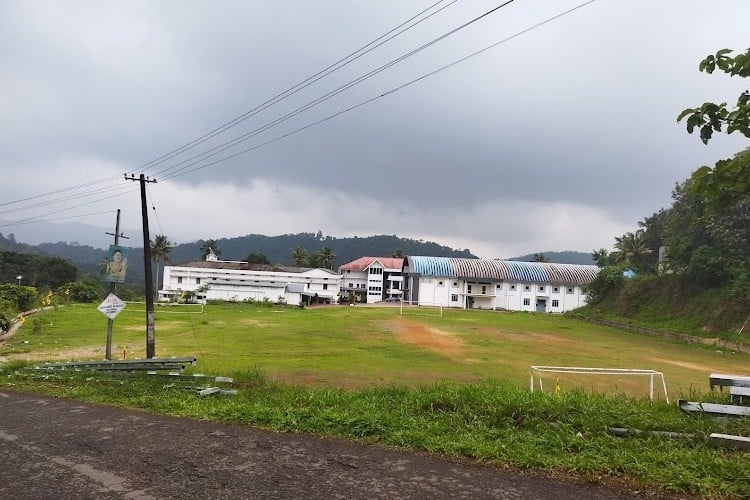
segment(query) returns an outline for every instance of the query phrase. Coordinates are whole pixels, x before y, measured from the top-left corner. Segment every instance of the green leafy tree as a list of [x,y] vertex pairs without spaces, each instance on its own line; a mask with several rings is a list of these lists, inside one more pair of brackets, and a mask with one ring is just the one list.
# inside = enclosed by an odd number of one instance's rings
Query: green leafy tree
[[396,249],[392,252],[391,257],[396,258],[403,258],[405,257],[404,252],[402,249],[398,248],[399,249]]
[[691,178],[693,182],[692,186],[695,197],[695,209],[700,214],[725,208],[747,196],[750,191],[750,148],[736,154],[733,158],[718,161],[713,168],[706,166],[701,167],[693,173]]
[[244,260],[250,264],[258,264],[271,265],[271,263],[266,255],[259,253],[250,253]]
[[157,269],[155,279],[154,293],[158,294],[159,285],[160,265],[167,264],[171,264],[170,254],[174,247],[173,243],[169,241],[167,237],[163,235],[156,235],[154,240],[150,241],[150,252],[152,261],[157,264]]
[[586,286],[587,302],[593,306],[607,299],[613,293],[620,289],[624,282],[623,272],[626,267],[623,265],[615,265],[602,268],[594,279]]
[[299,267],[304,267],[308,265],[309,256],[307,251],[302,245],[298,245],[291,249],[290,253],[293,265]]
[[[703,143],[707,144],[715,131],[720,133],[725,126],[728,134],[738,131],[746,137],[750,138],[750,91],[746,90],[739,95],[735,107],[729,109],[726,102],[718,104],[711,102],[706,102],[700,106],[683,110],[677,118],[678,122],[686,119],[687,132],[692,134],[697,128],[700,132],[700,137]],[[750,77],[750,48],[745,52],[732,56],[732,49],[721,49],[714,55],[709,55],[699,63],[699,71],[711,74],[717,69],[732,76],[738,76],[743,78]]]
[[20,312],[32,309],[33,308],[38,297],[38,292],[36,288],[27,286],[22,286],[14,284],[2,284],[0,287],[0,302],[3,302],[7,304],[16,312]]
[[208,239],[202,244],[200,248],[201,252],[201,259],[205,259],[209,254],[212,250],[217,257],[221,257],[221,251],[218,245],[218,241],[213,239]]
[[89,303],[97,301],[103,296],[104,288],[102,283],[98,280],[90,276],[83,276],[73,282],[67,283],[60,287],[60,291],[64,294],[66,289],[69,292],[66,295],[74,302]]

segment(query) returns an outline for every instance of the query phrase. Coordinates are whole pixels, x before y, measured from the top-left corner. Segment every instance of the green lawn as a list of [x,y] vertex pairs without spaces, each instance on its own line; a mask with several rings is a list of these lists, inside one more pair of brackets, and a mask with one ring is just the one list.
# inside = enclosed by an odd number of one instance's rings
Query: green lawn
[[[597,326],[557,315],[446,310],[441,318],[431,310],[410,310],[411,314],[400,316],[398,307],[332,307],[300,309],[241,304],[228,304],[199,307],[158,307],[156,314],[156,356],[197,356],[197,371],[223,376],[258,368],[277,381],[314,387],[356,388],[398,384],[420,386],[439,380],[470,381],[497,379],[528,388],[530,365],[542,365],[655,369],[664,373],[671,400],[696,390],[707,390],[709,372],[750,373],[750,355],[718,350],[712,347],[689,345]],[[45,312],[29,318],[18,334],[0,347],[0,356],[38,360],[103,359],[107,319],[91,305],[76,305]],[[130,304],[114,321],[113,357],[145,357],[145,313],[142,304]],[[647,377],[564,376],[545,377],[545,387],[554,387],[557,382],[563,391],[579,386],[606,392],[625,392],[641,397],[648,393]]]
[[[711,432],[750,436],[750,419],[720,419],[684,414],[673,404],[647,401],[648,382],[642,379],[564,378],[545,380],[546,388],[560,382],[560,394],[529,393],[529,365],[647,368],[664,371],[672,400],[680,396],[727,402],[727,394],[708,393],[709,372],[750,373],[750,356],[621,332],[560,316],[472,311],[444,311],[444,315],[399,316],[399,308],[335,307],[304,309],[264,307],[248,304],[208,305],[201,314],[180,314],[187,309],[159,308],[156,314],[156,356],[196,356],[200,373],[234,376],[239,395],[228,397],[200,397],[195,390],[196,380],[98,373],[46,372],[24,369],[30,361],[103,359],[107,319],[92,305],[61,307],[29,318],[18,333],[0,348],[0,380],[0,389],[29,391],[185,417],[253,425],[286,432],[304,432],[434,452],[506,466],[552,471],[604,482],[612,480],[642,491],[712,498],[750,498],[750,461],[746,452],[710,448],[706,439]],[[145,351],[144,306],[132,303],[115,319],[114,354],[142,358]],[[608,425],[645,431],[629,438],[612,436]],[[666,439],[648,433],[653,430],[683,433],[684,439]]]

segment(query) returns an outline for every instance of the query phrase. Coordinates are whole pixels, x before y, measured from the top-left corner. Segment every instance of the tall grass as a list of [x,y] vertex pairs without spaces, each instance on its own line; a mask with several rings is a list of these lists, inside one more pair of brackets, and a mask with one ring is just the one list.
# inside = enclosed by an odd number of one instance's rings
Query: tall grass
[[[281,431],[343,437],[369,443],[423,450],[495,464],[570,473],[596,482],[614,478],[630,481],[634,488],[718,498],[750,498],[750,463],[747,453],[712,449],[706,444],[709,432],[750,435],[750,419],[718,419],[682,414],[675,406],[633,398],[572,391],[558,395],[535,393],[495,380],[464,384],[444,381],[417,388],[398,385],[352,390],[281,385],[259,370],[235,373],[235,386],[241,392],[235,397],[200,397],[188,386],[175,385],[171,379],[141,376],[132,377],[83,374],[45,373],[24,369],[20,362],[0,368],[1,387],[25,390],[140,409],[171,415],[250,425]],[[629,437],[618,437],[609,432],[607,427],[623,427],[645,431]],[[667,439],[653,435],[647,431],[669,431],[687,434],[684,438]]]

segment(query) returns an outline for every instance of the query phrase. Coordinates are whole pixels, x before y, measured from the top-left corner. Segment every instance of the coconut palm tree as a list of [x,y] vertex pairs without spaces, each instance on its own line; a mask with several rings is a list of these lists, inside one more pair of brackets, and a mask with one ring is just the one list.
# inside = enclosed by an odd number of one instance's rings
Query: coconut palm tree
[[171,243],[165,235],[155,235],[155,239],[150,242],[151,260],[157,264],[157,271],[155,277],[155,283],[154,293],[157,294],[159,287],[159,278],[160,264],[171,264],[171,259],[169,255],[174,247],[172,241]]
[[644,257],[650,254],[652,250],[646,246],[644,239],[644,230],[640,229],[634,233],[629,232],[620,237],[616,237],[615,250],[610,256],[615,263],[628,263],[635,267],[640,267]]
[[333,268],[335,265],[335,261],[336,255],[330,247],[326,246],[319,250],[318,255],[319,257],[318,262],[319,266],[325,268],[333,270]]
[[600,267],[604,267],[609,265],[610,259],[610,254],[608,250],[604,248],[600,248],[599,250],[593,250],[591,255],[594,262]]
[[308,253],[306,249],[301,245],[297,245],[292,249],[290,254],[292,259],[292,263],[294,266],[303,267],[307,266],[309,261],[308,257]]

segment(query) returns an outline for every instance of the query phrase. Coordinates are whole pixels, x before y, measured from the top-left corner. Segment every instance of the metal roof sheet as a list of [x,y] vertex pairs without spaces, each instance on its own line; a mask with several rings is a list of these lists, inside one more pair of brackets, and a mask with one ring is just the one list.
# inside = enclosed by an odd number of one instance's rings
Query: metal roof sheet
[[405,266],[409,273],[426,276],[460,278],[489,279],[507,281],[532,282],[565,284],[584,285],[589,283],[595,278],[599,271],[599,267],[594,265],[562,264],[481,259],[419,256],[408,256],[405,261]]

